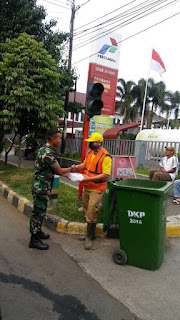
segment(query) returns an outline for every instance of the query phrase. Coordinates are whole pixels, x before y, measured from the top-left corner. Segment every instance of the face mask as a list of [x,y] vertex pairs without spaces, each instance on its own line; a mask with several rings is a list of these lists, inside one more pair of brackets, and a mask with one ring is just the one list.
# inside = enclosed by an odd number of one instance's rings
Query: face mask
[[93,142],[91,142],[89,143],[89,147],[91,150],[95,150],[97,149],[102,145],[93,145]]

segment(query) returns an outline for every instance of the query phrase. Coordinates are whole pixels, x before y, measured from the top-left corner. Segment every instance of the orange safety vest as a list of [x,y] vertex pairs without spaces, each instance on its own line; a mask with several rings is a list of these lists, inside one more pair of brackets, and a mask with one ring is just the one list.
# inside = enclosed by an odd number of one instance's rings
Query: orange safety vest
[[[94,150],[91,150],[89,149],[86,156],[86,162],[85,175],[89,177],[94,177],[102,173],[102,164],[105,157],[110,155],[106,149],[104,147],[101,152],[100,150],[95,156],[93,160],[91,161],[92,156],[94,152]],[[83,183],[83,185],[90,189],[101,191],[105,191],[107,183],[107,180],[102,180],[104,181],[100,181],[94,182],[90,181],[85,183]]]

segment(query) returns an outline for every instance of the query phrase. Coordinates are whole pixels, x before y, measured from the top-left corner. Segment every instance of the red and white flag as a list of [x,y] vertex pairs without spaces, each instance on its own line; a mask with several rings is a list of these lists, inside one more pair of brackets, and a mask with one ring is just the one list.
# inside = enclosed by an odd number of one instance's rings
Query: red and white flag
[[153,49],[152,52],[151,68],[151,69],[157,72],[161,75],[165,72],[166,72],[165,66],[159,54]]

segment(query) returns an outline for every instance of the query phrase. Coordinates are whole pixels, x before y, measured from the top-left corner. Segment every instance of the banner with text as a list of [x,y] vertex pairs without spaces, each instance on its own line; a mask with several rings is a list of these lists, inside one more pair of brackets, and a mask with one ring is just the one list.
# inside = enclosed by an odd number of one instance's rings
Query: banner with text
[[[97,39],[92,45],[91,50],[91,54],[89,66],[88,82],[92,81],[95,82],[99,82],[103,84],[104,88],[104,92],[102,96],[102,100],[104,104],[104,106],[101,112],[103,114],[114,115],[114,111],[116,92],[118,73],[119,60],[120,52],[120,47],[121,35],[117,34],[113,32],[108,34],[107,30],[101,30],[97,35]],[[102,37],[102,33],[104,34]]]
[[115,120],[108,115],[95,115],[90,121],[89,132],[89,136],[90,136],[92,132],[97,132],[103,135],[106,130],[113,128],[113,120]]

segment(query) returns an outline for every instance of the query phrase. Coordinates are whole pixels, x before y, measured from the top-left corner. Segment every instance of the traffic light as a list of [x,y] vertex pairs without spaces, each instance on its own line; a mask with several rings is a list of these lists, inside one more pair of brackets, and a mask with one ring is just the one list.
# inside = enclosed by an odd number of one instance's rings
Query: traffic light
[[102,94],[104,90],[104,86],[100,83],[89,82],[87,85],[87,104],[86,111],[90,118],[94,116],[95,115],[99,115],[101,114],[101,110],[103,106],[103,103],[101,99]]

